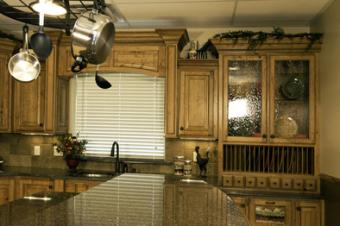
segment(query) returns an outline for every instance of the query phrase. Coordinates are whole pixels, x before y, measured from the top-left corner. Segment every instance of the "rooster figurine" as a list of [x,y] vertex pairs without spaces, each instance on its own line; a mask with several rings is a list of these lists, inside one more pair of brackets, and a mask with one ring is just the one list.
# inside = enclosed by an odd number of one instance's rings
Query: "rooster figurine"
[[202,158],[199,152],[200,147],[198,146],[196,146],[195,149],[196,155],[197,153],[196,158],[198,166],[199,164],[200,172],[200,176],[202,177],[206,177],[206,174],[207,170],[206,166],[209,160],[209,151],[206,152],[206,158]]

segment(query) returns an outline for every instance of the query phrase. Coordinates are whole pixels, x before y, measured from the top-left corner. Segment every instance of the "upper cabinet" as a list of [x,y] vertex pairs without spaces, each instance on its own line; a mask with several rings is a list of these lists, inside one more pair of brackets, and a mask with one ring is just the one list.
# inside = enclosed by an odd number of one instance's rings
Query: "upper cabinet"
[[224,56],[223,61],[224,71],[223,75],[224,83],[224,127],[223,129],[226,141],[255,142],[294,143],[313,143],[315,139],[315,60],[312,55],[294,55],[286,56],[282,55],[272,56],[267,56]]
[[315,139],[315,58],[311,55],[295,55],[293,56],[274,56],[270,57],[270,79],[271,83],[270,92],[270,126],[269,130],[270,138],[275,142],[311,143],[313,143]]
[[58,77],[56,73],[56,64],[55,64],[57,57],[56,45],[54,44],[52,52],[48,59],[44,62],[41,62],[41,71],[39,77],[34,81],[26,83],[13,80],[13,132],[28,133],[43,133],[54,134],[67,132],[68,126],[68,81],[66,78]]
[[320,45],[316,44],[312,49],[305,51],[308,44],[306,40],[296,44],[296,40],[283,40],[281,44],[276,40],[271,40],[255,51],[247,51],[245,43],[237,44],[221,40],[215,40],[214,43],[219,50],[221,67],[220,80],[220,94],[219,105],[222,110],[222,125],[220,129],[220,138],[227,142],[266,143],[307,144],[315,144],[316,136],[316,82],[316,60]]
[[11,77],[8,71],[8,62],[11,56],[15,43],[5,40],[0,40],[0,132],[10,132],[11,130],[11,107],[12,87],[12,82]]
[[224,70],[223,77],[224,85],[223,92],[224,102],[223,101],[224,119],[223,129],[225,136],[228,141],[249,141],[260,142],[267,137],[265,137],[267,132],[266,123],[267,108],[266,93],[267,86],[266,71],[266,58],[262,56],[225,56],[223,59]]
[[[101,72],[111,72],[136,73],[160,76],[165,76],[165,49],[164,45],[153,38],[145,42],[139,41],[137,40],[146,37],[141,33],[139,38],[136,32],[135,40],[127,43],[122,43],[118,33],[117,32],[117,37],[111,53],[107,58],[105,62],[99,66],[98,70]],[[71,49],[71,43],[68,38],[64,38],[58,49],[58,75],[63,76],[73,76],[74,73],[71,71],[71,67],[74,62]],[[80,72],[82,73],[94,73],[97,67],[96,65],[88,64],[87,68]]]
[[218,68],[216,60],[181,60],[179,63],[178,79],[179,95],[179,127],[178,133],[180,137],[217,138],[217,72]]

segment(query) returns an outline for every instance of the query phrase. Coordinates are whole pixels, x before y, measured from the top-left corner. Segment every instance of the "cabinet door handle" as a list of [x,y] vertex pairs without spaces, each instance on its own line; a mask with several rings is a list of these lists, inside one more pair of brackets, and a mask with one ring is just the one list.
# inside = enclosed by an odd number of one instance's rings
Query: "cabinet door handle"
[[264,138],[267,138],[267,134],[263,134],[262,137],[262,138],[266,139]]
[[272,134],[271,133],[270,138],[274,139],[272,138],[275,138],[275,136],[276,135]]
[[181,125],[180,130],[183,131],[184,129],[183,125],[182,127]]
[[297,207],[296,209],[297,211],[301,211],[301,207]]
[[275,205],[275,201],[266,201],[266,204],[269,205]]
[[45,124],[41,123],[39,125],[40,127],[44,127],[42,126]]
[[53,189],[53,186],[51,185],[49,185],[49,189]]

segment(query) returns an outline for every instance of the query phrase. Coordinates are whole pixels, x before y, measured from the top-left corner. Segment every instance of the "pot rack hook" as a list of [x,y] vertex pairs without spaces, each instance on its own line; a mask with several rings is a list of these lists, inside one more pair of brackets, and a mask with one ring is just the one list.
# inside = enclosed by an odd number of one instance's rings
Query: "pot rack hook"
[[106,7],[105,1],[103,0],[95,0],[93,1],[94,3],[94,8],[100,12]]
[[70,19],[71,10],[70,9],[69,0],[64,0],[64,4],[67,12],[66,15],[65,20],[66,18],[66,23],[65,30],[67,36],[68,34],[68,37],[71,33],[70,30],[71,26]]
[[23,49],[28,49],[28,34],[29,28],[26,23],[23,27]]

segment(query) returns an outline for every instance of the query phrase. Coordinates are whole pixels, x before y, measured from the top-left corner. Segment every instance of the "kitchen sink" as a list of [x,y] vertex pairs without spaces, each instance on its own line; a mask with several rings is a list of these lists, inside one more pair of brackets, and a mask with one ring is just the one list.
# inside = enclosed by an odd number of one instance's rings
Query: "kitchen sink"
[[78,172],[73,172],[68,175],[70,176],[75,177],[79,177],[96,178],[110,178],[115,176],[115,173],[111,172],[92,172],[84,171],[80,171]]
[[108,177],[113,177],[114,175],[114,173],[89,173],[83,172],[85,173],[81,173],[80,176],[95,178]]
[[190,183],[194,183],[207,184],[207,182],[201,179],[189,179],[185,178],[180,180],[181,182]]

